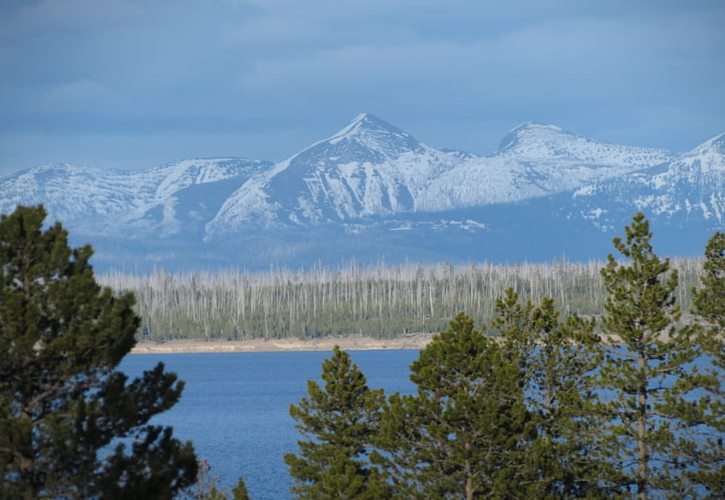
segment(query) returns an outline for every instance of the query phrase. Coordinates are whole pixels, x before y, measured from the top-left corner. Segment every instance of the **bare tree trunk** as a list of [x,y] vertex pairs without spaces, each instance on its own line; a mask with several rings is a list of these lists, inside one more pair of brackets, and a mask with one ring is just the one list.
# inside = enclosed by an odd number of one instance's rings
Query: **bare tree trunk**
[[[37,497],[36,485],[36,481],[33,475],[34,457],[32,456],[33,452],[33,448],[31,443],[30,442],[27,450],[31,452],[31,456],[29,456],[23,451],[20,452],[19,468],[21,481],[25,478],[25,485],[22,493],[24,500],[31,500]],[[29,405],[24,405],[24,407],[21,411],[22,419],[31,422],[31,430],[32,428],[32,422],[31,411]],[[32,439],[32,430],[31,432],[30,439]]]
[[639,467],[638,482],[638,499],[645,500],[648,498],[648,458],[646,438],[646,428],[647,406],[648,395],[645,375],[647,367],[647,361],[643,352],[639,353],[639,365],[643,376],[640,382],[639,393],[638,439],[638,444],[639,452],[638,463]]
[[27,457],[23,456],[20,461],[20,471],[21,477],[25,477],[29,478],[27,485],[23,491],[23,498],[26,500],[32,500],[36,498],[36,494],[34,486],[34,481],[32,477],[32,473],[33,461]]
[[[470,462],[467,458],[465,461],[464,468],[466,480],[465,489],[466,500],[473,500],[474,496],[473,477]],[[468,449],[470,448],[470,443],[465,443],[465,448]]]

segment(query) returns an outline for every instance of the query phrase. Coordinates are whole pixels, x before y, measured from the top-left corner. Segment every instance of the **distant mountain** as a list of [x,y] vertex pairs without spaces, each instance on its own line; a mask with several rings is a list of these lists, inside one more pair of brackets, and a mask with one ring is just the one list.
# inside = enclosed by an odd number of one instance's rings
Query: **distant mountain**
[[564,255],[574,258],[602,258],[609,250],[608,240],[640,209],[650,217],[656,234],[660,225],[665,248],[672,253],[699,254],[708,234],[725,226],[725,133],[680,156],[660,149],[609,144],[582,137],[550,124],[525,123],[506,133],[497,152],[484,156],[429,146],[373,115],[362,113],[336,133],[279,163],[235,158],[181,160],[145,171],[115,172],[64,164],[37,167],[0,179],[0,212],[7,213],[18,204],[44,203],[53,219],[60,219],[79,240],[89,240],[99,249],[97,262],[110,266],[214,267],[219,265],[264,266],[273,263],[292,266],[354,258],[364,261],[413,259],[420,260],[546,260]]
[[639,211],[645,212],[661,223],[676,224],[682,227],[699,225],[712,230],[721,229],[725,223],[725,134],[721,134],[668,163],[584,186],[574,191],[572,205],[581,216],[604,230],[612,231],[620,225],[624,215]]
[[498,154],[505,156],[536,163],[550,161],[584,165],[606,165],[630,168],[635,165],[655,165],[671,159],[673,155],[665,150],[658,149],[609,144],[576,135],[555,125],[527,122],[512,129],[501,141]]
[[278,225],[302,225],[348,221],[367,217],[416,212],[438,212],[473,206],[512,202],[578,188],[587,182],[604,179],[668,161],[673,156],[662,150],[611,145],[582,138],[551,125],[524,124],[509,132],[496,155],[484,157],[436,148],[420,143],[409,134],[369,114],[362,114],[330,138],[316,143],[245,184],[226,201],[217,217],[208,224],[208,237],[223,236],[230,230],[261,222],[267,227]]
[[554,125],[526,123],[511,130],[503,139],[497,153],[491,156],[471,159],[444,173],[431,183],[421,206],[424,210],[435,211],[500,203],[506,203],[550,195],[579,188],[587,183],[625,174],[642,168],[661,164],[672,159],[673,155],[663,150],[607,144],[577,136]]
[[102,170],[65,164],[42,166],[19,172],[0,181],[0,212],[8,213],[18,204],[32,204],[43,203],[49,211],[50,218],[62,220],[68,226],[83,233],[118,235],[120,230],[130,238],[151,235],[167,236],[183,231],[182,219],[192,219],[213,207],[217,209],[220,203],[218,190],[224,186],[222,196],[227,195],[251,176],[272,166],[271,162],[234,158],[197,159],[172,162],[152,169],[126,172]]
[[414,211],[432,180],[464,161],[469,155],[440,150],[418,142],[409,134],[369,114],[360,114],[349,124],[331,137],[316,143],[247,182],[226,200],[219,213],[208,225],[209,236],[223,235],[229,230],[260,222],[267,226],[276,225],[303,225],[346,221],[372,216],[381,216]]

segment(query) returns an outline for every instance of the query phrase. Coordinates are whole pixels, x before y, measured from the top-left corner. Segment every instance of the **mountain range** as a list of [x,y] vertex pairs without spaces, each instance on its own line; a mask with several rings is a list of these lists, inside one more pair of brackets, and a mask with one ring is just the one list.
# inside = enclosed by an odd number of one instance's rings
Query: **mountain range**
[[282,162],[231,158],[193,159],[173,162],[148,170],[122,172],[65,164],[39,166],[0,179],[0,213],[9,213],[17,204],[44,204],[53,220],[61,220],[70,230],[75,243],[90,241],[97,250],[96,266],[145,269],[151,266],[202,269],[229,266],[256,268],[272,265],[307,266],[320,262],[332,264],[352,259],[364,262],[427,261],[536,261],[556,259],[602,259],[611,249],[610,241],[638,210],[649,216],[659,249],[668,255],[699,255],[712,232],[725,228],[725,134],[721,134],[681,155],[660,149],[610,144],[577,135],[552,124],[524,123],[505,134],[496,153],[483,155],[425,145],[403,130],[365,112],[330,137],[313,144]]

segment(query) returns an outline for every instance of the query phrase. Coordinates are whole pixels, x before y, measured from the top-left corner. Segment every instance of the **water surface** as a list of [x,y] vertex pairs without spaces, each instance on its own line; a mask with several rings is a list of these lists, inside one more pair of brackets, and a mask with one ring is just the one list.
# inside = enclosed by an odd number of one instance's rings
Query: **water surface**
[[[322,361],[332,354],[323,352],[277,352],[273,353],[225,353],[130,355],[123,359],[121,369],[133,377],[161,362],[187,383],[180,402],[172,409],[156,417],[152,422],[174,426],[174,435],[183,440],[193,440],[198,456],[205,458],[212,466],[212,476],[217,476],[224,487],[231,488],[243,474],[252,499],[288,498],[291,481],[282,457],[286,452],[295,451],[299,436],[289,415],[289,405],[306,395],[306,384],[309,379],[319,380]],[[351,356],[368,378],[370,388],[383,387],[387,395],[396,391],[410,393],[415,387],[408,379],[410,363],[419,356],[416,350],[389,350],[385,351],[352,351]]]

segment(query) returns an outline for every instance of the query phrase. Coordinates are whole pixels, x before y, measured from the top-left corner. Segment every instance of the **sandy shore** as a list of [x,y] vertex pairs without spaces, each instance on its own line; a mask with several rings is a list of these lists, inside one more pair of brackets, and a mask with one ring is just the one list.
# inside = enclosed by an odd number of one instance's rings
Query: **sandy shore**
[[132,349],[131,354],[207,353],[222,352],[290,352],[313,351],[331,351],[336,344],[345,350],[374,350],[397,349],[421,349],[432,339],[432,334],[417,334],[408,336],[390,339],[380,339],[365,337],[329,337],[317,339],[303,340],[294,338],[269,340],[259,339],[239,341],[172,341],[160,343],[154,342],[140,342]]

